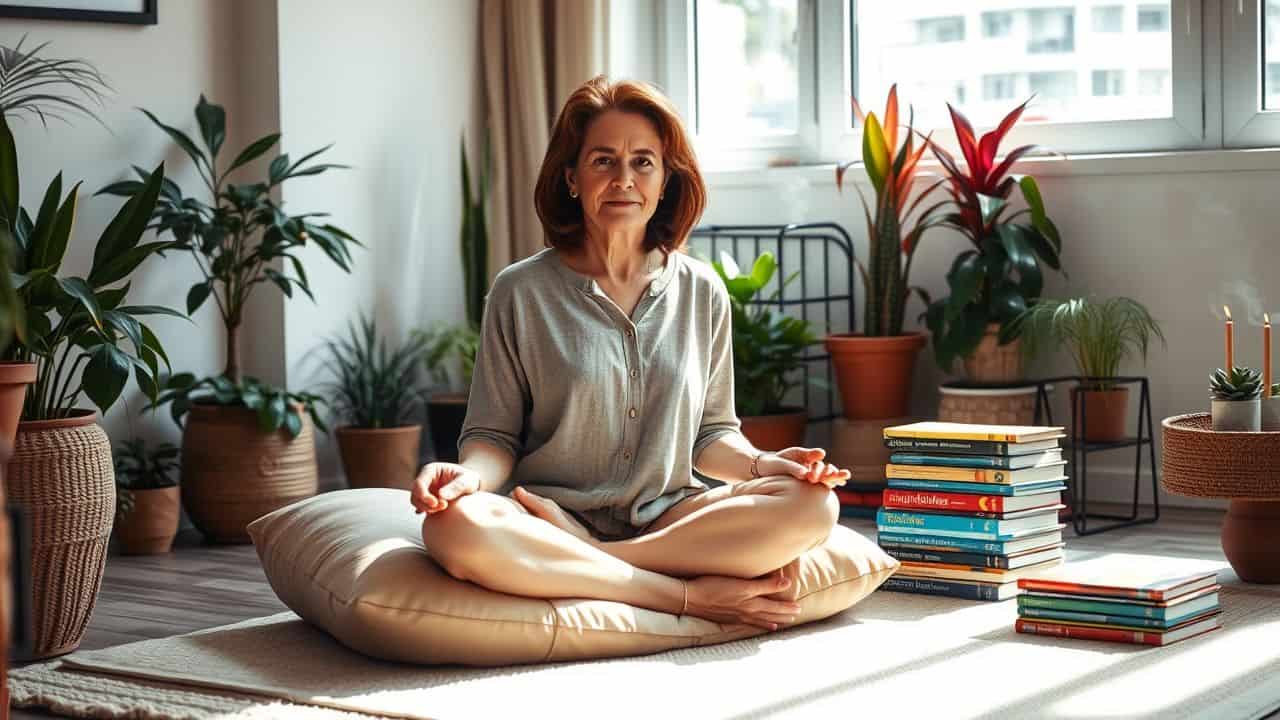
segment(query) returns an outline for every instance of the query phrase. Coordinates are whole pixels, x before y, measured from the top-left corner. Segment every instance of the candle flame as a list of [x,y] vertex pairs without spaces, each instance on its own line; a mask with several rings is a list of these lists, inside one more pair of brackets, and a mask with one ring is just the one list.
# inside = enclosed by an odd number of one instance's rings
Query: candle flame
[[1265,313],[1264,314],[1264,324],[1266,325],[1270,325],[1270,323],[1269,314]]
[[1223,306],[1226,319],[1228,322],[1232,321],[1231,314],[1228,306],[1225,305]]

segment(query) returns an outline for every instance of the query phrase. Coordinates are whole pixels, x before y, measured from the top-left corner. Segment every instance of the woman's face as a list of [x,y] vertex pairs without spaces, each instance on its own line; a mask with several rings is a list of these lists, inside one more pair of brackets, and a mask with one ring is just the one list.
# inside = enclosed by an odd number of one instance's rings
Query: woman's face
[[664,190],[666,174],[663,162],[663,148],[657,130],[649,119],[642,115],[610,110],[598,116],[588,127],[584,142],[575,166],[566,169],[566,177],[570,190],[578,193],[588,227],[594,226],[606,232],[636,227],[642,229],[654,214]]

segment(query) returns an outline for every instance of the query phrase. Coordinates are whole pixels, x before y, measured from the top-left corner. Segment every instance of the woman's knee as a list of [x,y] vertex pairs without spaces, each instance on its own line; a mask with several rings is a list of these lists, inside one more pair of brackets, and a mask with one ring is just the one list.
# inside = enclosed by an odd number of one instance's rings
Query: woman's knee
[[456,499],[443,511],[429,515],[423,521],[422,538],[428,553],[444,570],[457,579],[472,580],[473,568],[484,561],[489,539],[493,530],[509,522],[510,518],[520,512],[509,499],[492,493],[479,492]]
[[839,503],[834,493],[823,483],[793,482],[788,494],[790,503],[788,514],[796,529],[812,539],[811,547],[826,540],[839,517]]

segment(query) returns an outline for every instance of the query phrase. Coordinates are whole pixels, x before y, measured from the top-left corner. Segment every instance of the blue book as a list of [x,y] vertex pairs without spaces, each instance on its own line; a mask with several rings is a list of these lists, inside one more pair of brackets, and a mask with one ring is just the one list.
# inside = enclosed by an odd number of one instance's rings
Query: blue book
[[1056,490],[1066,490],[1066,485],[1059,480],[1042,481],[1012,485],[996,483],[975,483],[952,481],[908,479],[889,479],[887,483],[890,488],[917,490],[930,490],[946,492],[972,493],[977,494],[1015,496],[1034,494]]
[[1063,595],[1053,595],[1038,593],[1029,593],[1019,597],[1019,611],[1026,614],[1050,612],[1113,617],[1124,617],[1128,621],[1147,620],[1173,625],[1203,613],[1218,609],[1220,602],[1216,588],[1192,594],[1189,599],[1169,605],[1145,603],[1122,599],[1095,598],[1080,596],[1074,598]]
[[[1165,630],[1187,621],[1186,617],[1173,620],[1168,620],[1120,615],[1113,615],[1067,611],[1059,611],[1019,606],[1019,615],[1025,617],[1076,622],[1110,626],[1128,629],[1142,630],[1146,629]],[[1219,606],[1215,605],[1210,609],[1196,615],[1211,613],[1220,610]]]
[[890,455],[890,462],[895,464],[1002,469],[1020,469],[1056,463],[1062,460],[1062,450],[1052,450],[1047,452],[1016,456],[951,455],[943,454],[895,452]]
[[884,531],[878,533],[877,542],[884,549],[898,549],[911,550],[926,549],[980,553],[987,555],[1010,555],[1048,546],[1055,546],[1062,543],[1062,529],[1065,525],[1059,524],[1048,532],[1007,541],[990,541],[920,534],[900,534]]
[[880,587],[886,590],[922,594],[938,595],[970,600],[999,601],[1015,597],[1019,592],[1016,581],[1007,583],[986,583],[970,581],[947,580],[906,576],[900,573],[887,579]]
[[1041,533],[1058,525],[1058,510],[1064,506],[1058,505],[1043,509],[1034,509],[1005,514],[1003,519],[981,518],[960,514],[943,514],[881,509],[877,514],[877,530],[909,534],[922,534],[988,540],[1005,540],[1031,534]]

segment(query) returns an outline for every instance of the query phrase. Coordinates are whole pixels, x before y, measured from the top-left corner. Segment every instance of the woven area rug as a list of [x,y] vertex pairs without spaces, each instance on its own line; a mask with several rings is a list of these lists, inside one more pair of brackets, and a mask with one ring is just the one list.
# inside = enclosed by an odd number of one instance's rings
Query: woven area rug
[[697,718],[897,716],[939,718],[1258,718],[1280,707],[1280,588],[1229,584],[1223,591],[1225,628],[1164,649],[1017,635],[1013,630],[1015,603],[984,604],[879,591],[855,608],[825,621],[745,641],[624,659],[488,669],[408,666],[372,660],[348,650],[288,612],[191,634],[72,654],[60,660],[10,672],[14,704],[43,706],[78,717],[183,718],[497,718]]

